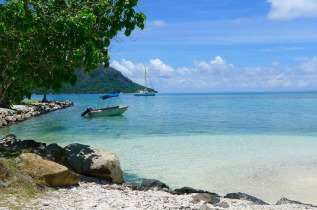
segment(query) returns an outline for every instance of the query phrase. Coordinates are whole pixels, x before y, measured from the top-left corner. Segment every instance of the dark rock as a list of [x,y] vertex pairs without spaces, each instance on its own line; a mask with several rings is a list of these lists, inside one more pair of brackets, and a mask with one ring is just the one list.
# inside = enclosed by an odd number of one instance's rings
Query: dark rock
[[222,202],[214,204],[215,207],[228,208],[229,207],[228,203],[224,202]]
[[284,198],[282,198],[275,204],[278,205],[293,204],[298,204],[307,206],[317,208],[317,206],[315,206],[311,204],[306,204],[298,201],[290,200],[289,199],[282,197]]
[[282,197],[284,198],[282,198],[275,204],[277,205],[292,204],[304,204],[298,201],[290,200],[286,198]]
[[216,196],[212,196],[211,194],[205,193],[200,193],[194,196],[193,197],[192,203],[196,204],[197,203],[201,202],[202,201],[205,203],[215,204],[220,202],[220,198]]
[[42,156],[42,152],[46,145],[45,143],[37,142],[33,140],[24,140],[22,141],[16,138],[16,136],[12,134],[11,134],[0,140],[0,157],[7,157],[5,158],[15,157],[19,156],[22,153],[26,153],[28,152],[35,153]]
[[17,149],[21,150],[25,149],[27,150],[29,149],[33,150],[31,149],[41,150],[45,148],[46,147],[46,143],[37,142],[33,140],[24,140],[22,141],[18,141],[10,146],[14,148],[10,148],[13,149]]
[[262,200],[250,195],[243,193],[239,192],[237,193],[229,193],[225,196],[223,197],[225,198],[234,199],[238,199],[250,201],[254,202],[255,204],[262,205],[269,205],[266,202],[262,201]]
[[216,197],[221,197],[218,194],[207,191],[202,190],[198,190],[190,187],[183,187],[179,189],[177,189],[173,190],[177,193],[175,194],[185,194],[200,193],[206,193],[212,195]]
[[47,146],[41,151],[42,155],[41,155],[42,157],[59,163],[62,162],[63,148],[58,145],[55,143],[54,143]]
[[118,184],[120,184],[124,182],[123,178],[123,174],[118,157],[113,153],[107,151],[101,148],[97,148],[86,145],[80,144],[71,144],[66,147],[64,152],[66,157],[67,162],[75,172],[88,176],[104,179],[104,180]]
[[156,188],[159,190],[163,189],[164,188],[170,189],[169,188],[169,186],[162,182],[158,180],[154,179],[143,179],[142,182],[141,186],[141,190],[146,191],[151,189]]
[[204,204],[205,205],[203,205],[197,210],[212,210],[212,208],[211,208]]

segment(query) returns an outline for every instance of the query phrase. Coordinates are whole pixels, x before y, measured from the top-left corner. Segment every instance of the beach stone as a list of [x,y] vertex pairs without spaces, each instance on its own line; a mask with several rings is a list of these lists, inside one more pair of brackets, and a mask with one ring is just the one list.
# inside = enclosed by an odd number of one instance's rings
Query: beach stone
[[144,191],[150,190],[156,188],[158,189],[156,190],[160,190],[164,188],[170,189],[169,188],[169,186],[162,182],[158,180],[154,179],[143,179],[141,185],[140,189]]
[[235,199],[239,199],[244,200],[251,201],[256,204],[261,205],[268,205],[267,203],[262,200],[250,195],[243,193],[240,192],[236,193],[229,193],[225,196],[224,197],[224,198]]
[[174,190],[176,194],[185,194],[200,193],[205,193],[210,194],[216,197],[221,197],[218,194],[207,191],[202,190],[198,190],[190,187],[183,187],[179,189],[176,189]]
[[195,204],[196,204],[202,201],[205,203],[215,204],[220,202],[220,198],[207,193],[200,193],[196,195],[195,194],[192,198],[194,199],[191,202]]
[[8,135],[4,138],[0,140],[0,147],[7,147],[14,144],[20,140],[18,139],[17,138],[14,134],[10,134]]
[[41,179],[43,178],[47,184],[53,187],[65,187],[74,185],[78,184],[79,176],[67,169],[66,167],[52,161],[42,159],[41,157],[33,153],[24,153],[15,159],[22,171],[32,176],[33,177],[37,177]]
[[0,126],[6,126],[8,123],[4,118],[0,118]]
[[212,204],[216,207],[227,208],[229,208],[229,204],[226,202],[221,202],[220,203]]
[[128,183],[122,183],[122,187],[123,186],[132,190],[140,190],[140,188],[132,183],[130,182],[126,182]]
[[85,175],[103,179],[113,183],[120,184],[124,182],[123,178],[123,174],[118,157],[113,153],[107,151],[101,148],[97,148],[86,145],[75,143],[77,144],[72,144],[65,147],[65,151],[67,163],[73,168],[75,172]]
[[306,204],[298,201],[292,200],[287,199],[287,198],[284,197],[280,199],[276,204],[277,205],[293,204],[305,205],[311,207],[317,208],[317,206],[315,206],[311,204]]
[[31,116],[31,114],[30,113],[26,113],[25,116],[25,118],[30,118]]
[[211,208],[204,204],[205,205],[203,205],[197,210],[212,210],[212,208]]
[[4,119],[7,121],[11,122],[15,122],[17,119],[15,115],[11,116],[8,116]]

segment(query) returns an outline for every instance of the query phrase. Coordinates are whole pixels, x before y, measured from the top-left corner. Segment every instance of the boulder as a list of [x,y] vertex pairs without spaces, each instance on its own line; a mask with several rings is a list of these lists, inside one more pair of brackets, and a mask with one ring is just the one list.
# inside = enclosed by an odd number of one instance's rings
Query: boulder
[[53,187],[65,187],[74,185],[78,184],[79,176],[67,169],[66,167],[54,162],[42,159],[41,157],[35,154],[31,153],[24,153],[16,158],[16,163],[17,162],[22,171],[32,176],[40,179],[44,179],[47,184]]
[[157,190],[161,190],[161,189],[165,188],[169,189],[169,186],[162,182],[158,180],[154,179],[143,179],[141,185],[140,189],[144,191],[150,190],[156,188]]
[[41,156],[47,159],[51,160],[55,162],[61,163],[62,161],[63,152],[64,152],[63,148],[58,145],[59,144],[53,143],[45,147],[41,152]]
[[317,208],[317,206],[315,206],[311,204],[306,204],[298,201],[292,200],[287,199],[287,198],[284,197],[280,199],[276,204],[277,205],[293,204],[305,205],[311,207]]
[[198,194],[193,196],[193,200],[191,202],[195,204],[196,204],[202,201],[206,204],[206,203],[215,204],[220,202],[220,198],[207,193],[200,193]]
[[173,190],[177,193],[175,194],[185,194],[200,193],[205,193],[210,194],[217,197],[221,197],[218,194],[207,191],[202,190],[198,190],[190,187],[183,187],[179,189],[177,189]]
[[240,192],[236,193],[229,193],[225,196],[224,197],[224,198],[235,199],[239,199],[244,200],[251,201],[256,204],[261,205],[268,205],[267,203],[262,200],[250,195],[243,193]]
[[87,145],[79,144],[72,144],[65,147],[66,160],[70,167],[76,172],[85,175],[103,179],[113,183],[120,184],[124,182],[123,178],[123,174],[118,157],[113,153],[112,153],[100,148],[91,147]]

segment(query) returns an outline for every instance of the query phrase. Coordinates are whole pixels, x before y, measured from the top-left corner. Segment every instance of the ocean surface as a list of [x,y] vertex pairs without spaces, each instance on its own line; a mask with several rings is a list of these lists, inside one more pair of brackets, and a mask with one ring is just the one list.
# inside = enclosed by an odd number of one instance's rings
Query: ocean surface
[[[296,92],[294,93],[226,93],[204,94],[158,94],[154,97],[135,97],[131,94],[122,94],[117,104],[126,104],[130,106],[123,116],[92,118],[81,117],[80,114],[89,106],[96,108],[107,104],[99,104],[98,94],[94,95],[49,95],[48,100],[69,100],[74,102],[75,106],[70,108],[39,116],[9,127],[0,129],[0,137],[12,133],[17,135],[21,139],[33,139],[49,143],[57,143],[63,146],[76,142],[104,148],[117,154],[120,159],[126,181],[139,182],[144,178],[153,178],[161,180],[173,188],[188,186],[212,191],[222,195],[231,192],[244,192],[258,197],[267,202],[274,203],[282,197],[317,204],[317,92]],[[33,95],[31,100],[40,100],[42,96]]]

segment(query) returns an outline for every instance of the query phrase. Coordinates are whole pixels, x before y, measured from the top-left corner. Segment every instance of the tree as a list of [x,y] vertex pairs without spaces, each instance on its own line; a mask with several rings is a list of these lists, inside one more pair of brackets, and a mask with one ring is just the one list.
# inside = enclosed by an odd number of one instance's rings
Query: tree
[[116,37],[120,31],[124,30],[124,35],[129,36],[136,27],[143,29],[144,27],[145,15],[137,9],[138,0],[71,0],[67,1],[61,0],[12,0],[0,2],[0,106],[6,105],[21,101],[25,97],[30,97],[30,89],[37,88],[52,89],[57,92],[65,83],[76,84],[75,70],[82,68],[88,73],[93,71],[102,63],[105,67],[109,67],[109,61],[108,48],[112,39]]

